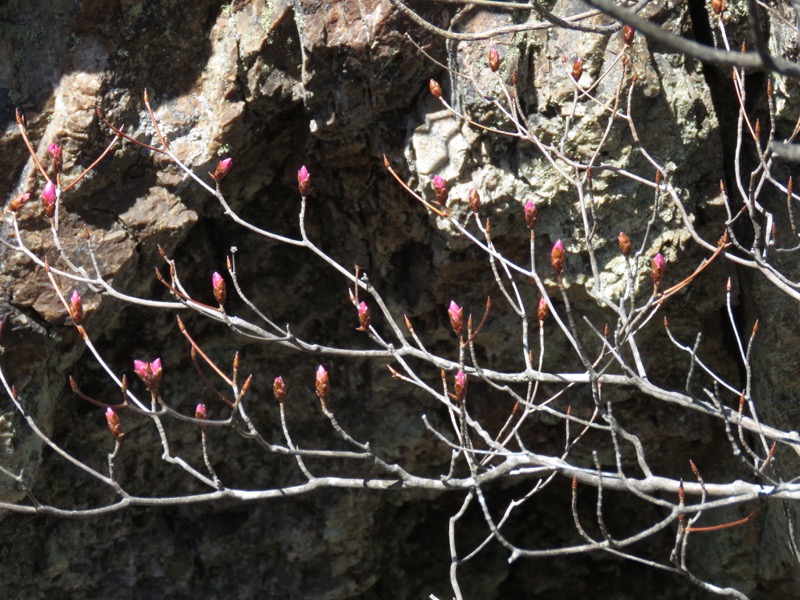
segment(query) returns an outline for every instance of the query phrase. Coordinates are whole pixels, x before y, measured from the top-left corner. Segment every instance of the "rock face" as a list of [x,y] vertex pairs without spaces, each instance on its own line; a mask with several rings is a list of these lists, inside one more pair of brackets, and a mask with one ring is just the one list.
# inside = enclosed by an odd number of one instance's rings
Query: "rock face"
[[[6,201],[27,190],[37,197],[44,181],[33,167],[14,121],[14,108],[23,110],[38,157],[53,140],[64,148],[64,182],[75,179],[114,138],[95,110],[135,139],[157,145],[158,137],[141,99],[145,87],[171,151],[205,181],[221,156],[233,156],[233,169],[221,186],[232,208],[246,220],[282,235],[298,236],[296,172],[303,163],[311,169],[314,189],[307,216],[308,236],[348,268],[360,265],[397,315],[407,314],[437,349],[452,343],[443,308],[454,297],[477,313],[487,294],[500,296],[486,261],[446,220],[434,218],[387,175],[383,155],[418,192],[430,198],[430,180],[438,173],[449,181],[452,213],[469,222],[468,189],[479,189],[495,240],[513,257],[524,262],[529,246],[521,205],[534,199],[541,215],[535,246],[541,257],[561,238],[568,252],[568,288],[580,314],[599,320],[578,199],[533,143],[488,132],[456,118],[429,94],[427,81],[436,76],[455,109],[492,128],[509,129],[508,120],[486,101],[501,81],[518,80],[520,109],[545,145],[560,139],[569,122],[564,152],[585,158],[605,135],[604,158],[651,179],[654,171],[625,127],[607,128],[603,107],[577,98],[568,79],[574,58],[585,57],[579,81],[609,103],[637,72],[630,110],[646,149],[664,165],[700,232],[714,242],[722,232],[718,181],[727,177],[725,126],[732,118],[699,64],[636,39],[627,72],[612,68],[624,44],[621,37],[559,29],[498,36],[491,41],[450,41],[415,25],[388,0],[233,0],[134,2],[7,0],[0,9],[1,190]],[[2,583],[28,599],[65,591],[70,597],[352,598],[450,597],[447,522],[460,509],[460,496],[337,490],[250,504],[224,503],[130,510],[80,521],[4,514],[0,522]],[[125,295],[170,300],[152,269],[166,273],[158,248],[175,260],[183,285],[198,299],[212,303],[210,280],[235,245],[238,275],[248,296],[271,317],[305,339],[354,345],[355,316],[342,279],[308,253],[268,241],[227,219],[217,201],[162,156],[121,141],[92,173],[64,195],[58,232],[65,253],[91,269],[85,226],[102,275]],[[242,370],[256,375],[247,406],[267,438],[283,442],[278,411],[270,392],[277,374],[292,383],[286,412],[299,447],[330,447],[332,435],[313,395],[313,372],[325,360],[334,389],[331,406],[352,435],[413,472],[446,473],[451,453],[426,431],[420,416],[447,421],[429,401],[390,380],[383,364],[316,357],[250,341],[200,317],[185,317],[193,337],[223,365],[240,349]],[[109,403],[117,392],[74,330],[44,271],[20,252],[2,249],[3,370],[33,418],[59,444],[102,471],[112,447],[100,410],[70,393],[66,376],[74,375],[84,391]],[[761,279],[718,263],[667,310],[675,335],[688,344],[700,330],[706,335],[709,365],[740,385],[735,348],[725,336],[724,281],[730,275],[741,298],[742,331],[769,315],[770,346],[755,349],[756,396],[765,399],[764,414],[796,416],[797,306]],[[507,552],[492,544],[459,572],[469,597],[706,597],[683,579],[600,555],[508,564]],[[175,311],[135,306],[80,284],[88,329],[110,368],[131,378],[133,358],[164,358],[164,394],[174,409],[189,415],[200,400],[218,417],[223,409],[195,373],[186,341],[175,326]],[[656,212],[645,256],[664,252],[673,282],[688,276],[708,254],[692,244],[673,203],[653,204],[652,191],[608,171],[594,175],[595,244],[604,292],[617,299],[624,291],[625,264],[616,247],[618,231],[641,232]],[[778,535],[785,515],[773,506],[757,525],[693,540],[702,575],[759,597],[798,586],[796,570]],[[717,456],[728,443],[719,426],[626,396],[621,417],[635,423],[657,466],[685,478],[688,457],[727,480],[750,477]],[[0,403],[0,466],[23,475],[36,495],[59,507],[86,507],[111,500],[32,435],[9,401]],[[173,496],[199,491],[160,462],[160,444],[148,421],[131,415],[117,470],[131,492]],[[228,485],[251,489],[291,481],[296,468],[237,435],[212,435],[208,439],[218,474]],[[556,481],[519,522],[520,535],[534,548],[575,543],[567,482]],[[436,24],[452,22],[465,34],[518,25],[528,16],[418,1],[419,14]],[[26,247],[57,267],[62,259],[36,199],[18,214]],[[641,334],[653,379],[684,382],[687,364],[655,330]],[[517,322],[506,306],[488,324],[481,352],[495,365],[522,361],[508,342]],[[170,433],[172,445],[201,465],[199,433],[181,422]],[[656,510],[633,516],[629,499],[610,504],[607,518],[614,526],[663,518]],[[488,532],[478,511],[464,515],[464,549],[479,545]],[[778,88],[777,126],[787,128],[797,110],[789,84]],[[693,26],[681,5],[662,10],[663,27],[683,35]],[[481,415],[500,424],[509,410],[488,393]],[[661,563],[667,561],[674,531],[650,539]],[[575,363],[569,345],[553,343],[550,365]],[[0,487],[4,501],[25,501],[25,491],[9,478]],[[495,491],[506,502],[529,492],[524,481]],[[556,443],[562,430],[543,419],[539,443]],[[497,46],[502,64],[497,76],[485,67],[488,48]],[[561,0],[553,12],[573,15],[586,9],[581,2]],[[475,78],[469,86],[433,61]],[[613,449],[604,447],[598,460],[613,466]],[[2,236],[13,239],[11,219],[6,215]],[[243,303],[232,300],[231,314],[248,312]],[[331,466],[321,461],[312,465],[318,475]],[[572,402],[592,401],[584,389]]]

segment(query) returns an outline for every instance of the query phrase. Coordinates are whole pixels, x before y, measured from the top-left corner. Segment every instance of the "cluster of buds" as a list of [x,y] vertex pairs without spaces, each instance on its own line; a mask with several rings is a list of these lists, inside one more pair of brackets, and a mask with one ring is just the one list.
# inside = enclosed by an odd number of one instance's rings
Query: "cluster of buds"
[[454,376],[454,397],[457,402],[460,403],[462,402],[466,394],[467,389],[468,381],[467,375],[460,369]]
[[434,175],[432,183],[436,198],[439,203],[444,204],[447,200],[448,196],[447,181],[439,175]]
[[658,287],[663,278],[666,264],[666,261],[664,257],[661,253],[657,253],[653,259],[651,265],[651,278],[655,287]]
[[119,417],[111,407],[106,408],[105,416],[108,428],[110,432],[116,440],[120,440],[125,436]]
[[311,183],[310,174],[306,166],[304,164],[298,171],[297,175],[298,187],[299,192],[301,196],[306,197],[310,194],[311,188]]
[[530,200],[528,200],[523,207],[525,220],[528,227],[531,231],[534,231],[539,219],[537,207],[536,207],[535,203]]
[[226,299],[226,284],[224,279],[218,272],[214,272],[212,276],[212,287],[214,298],[221,307],[224,306]]
[[488,63],[490,68],[492,72],[498,72],[500,64],[500,59],[498,50],[494,46],[488,52]]
[[69,309],[70,316],[74,324],[77,326],[82,324],[84,316],[81,297],[78,291],[74,290],[70,296]]
[[451,326],[456,336],[460,338],[463,331],[463,309],[453,301],[451,300],[447,311]]
[[134,360],[134,369],[136,374],[145,384],[147,388],[151,393],[155,393],[159,386],[162,376],[162,368],[161,359],[158,358],[149,363],[141,360]]
[[442,89],[439,83],[435,79],[430,79],[429,84],[429,88],[430,92],[435,98],[440,99],[442,96]]
[[565,249],[562,241],[558,240],[553,246],[551,253],[551,267],[556,274],[561,274],[562,270],[563,272],[565,257]]
[[210,175],[212,179],[219,183],[229,172],[232,166],[232,158],[224,158],[219,161],[215,169],[214,173]]
[[316,393],[318,397],[323,404],[329,393],[329,376],[327,371],[321,364],[316,371],[315,384]]
[[47,151],[53,159],[53,167],[56,173],[61,173],[63,165],[62,156],[62,150],[59,144],[53,142],[47,146]]
[[41,193],[41,199],[45,215],[49,218],[53,217],[55,213],[57,192],[57,189],[55,185],[52,181],[48,181],[45,185]]
[[630,240],[624,232],[620,232],[618,236],[618,243],[620,250],[624,257],[628,258],[632,250],[632,245]]
[[368,330],[371,320],[371,315],[368,307],[365,301],[361,301],[358,305],[358,314],[359,326],[356,330],[364,332]]
[[549,314],[549,306],[547,300],[543,297],[541,297],[538,303],[537,312],[538,321],[543,322]]
[[281,376],[277,376],[274,380],[273,387],[273,393],[277,401],[282,405],[285,399],[286,395],[286,386]]
[[469,205],[474,214],[478,214],[481,206],[481,201],[480,196],[478,192],[475,188],[469,189],[468,197]]

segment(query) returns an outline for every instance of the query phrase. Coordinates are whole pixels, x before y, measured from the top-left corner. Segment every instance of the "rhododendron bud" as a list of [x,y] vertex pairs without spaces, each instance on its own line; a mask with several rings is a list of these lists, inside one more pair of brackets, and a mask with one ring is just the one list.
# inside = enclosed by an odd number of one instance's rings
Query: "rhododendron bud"
[[31,194],[26,192],[12,199],[8,206],[8,210],[12,212],[18,212],[30,198]]
[[524,215],[527,226],[533,231],[538,223],[538,211],[536,205],[530,200],[525,203],[524,207]]
[[323,402],[329,393],[329,378],[327,370],[320,364],[316,372],[315,386],[317,395]]
[[286,387],[282,377],[279,376],[274,379],[273,388],[273,392],[276,399],[279,403],[283,404],[286,394]]
[[451,326],[457,337],[461,337],[463,329],[463,309],[457,305],[452,299],[448,308],[448,314]]
[[81,325],[83,321],[83,313],[82,300],[79,292],[75,290],[72,293],[70,297],[70,315],[74,324],[77,325]]
[[583,72],[583,68],[584,60],[581,58],[577,58],[573,63],[571,74],[573,80],[577,82],[580,78]]
[[539,301],[537,311],[537,316],[539,321],[544,321],[548,315],[549,311],[549,306],[547,301],[543,296]]
[[219,182],[227,175],[230,170],[232,166],[232,158],[226,158],[221,160],[220,160],[215,169],[215,172],[211,176],[215,181]]
[[111,407],[107,407],[105,415],[108,428],[110,432],[117,440],[121,440],[125,435],[122,428],[121,422],[118,415],[116,413]]
[[626,46],[631,46],[634,40],[635,32],[634,28],[629,25],[625,25],[622,30],[623,40]]
[[62,169],[62,151],[60,145],[54,142],[48,145],[47,151],[53,159],[53,166],[56,172],[60,172]]
[[205,420],[208,418],[206,406],[202,403],[198,403],[196,407],[195,414],[195,418],[201,420]]
[[224,305],[226,298],[226,284],[224,279],[218,272],[214,272],[212,276],[212,284],[213,294],[215,299],[220,306]]
[[468,197],[469,205],[473,213],[477,214],[480,210],[481,204],[480,196],[478,192],[475,188],[469,189]]
[[431,93],[435,98],[440,99],[442,95],[442,89],[439,83],[435,79],[430,79],[429,84],[429,89]]
[[620,250],[625,257],[628,258],[632,250],[632,245],[628,236],[624,232],[620,232],[618,236],[618,242]]
[[461,402],[464,398],[466,394],[468,380],[466,375],[463,371],[459,370],[454,377],[454,395],[457,401]]
[[559,274],[563,271],[565,256],[565,252],[563,244],[561,240],[558,240],[554,245],[551,252],[551,265],[555,273]]
[[444,204],[448,197],[447,181],[439,175],[434,176],[432,184],[435,192],[436,198],[438,202]]
[[308,170],[304,164],[298,171],[297,177],[298,183],[298,188],[301,196],[305,197],[309,195],[311,186],[310,175]]
[[41,198],[45,215],[49,218],[53,216],[55,211],[56,187],[52,181],[48,181],[41,192]]
[[135,372],[144,383],[150,392],[154,392],[158,389],[162,375],[162,370],[161,359],[159,357],[150,363],[140,360],[134,360],[134,368]]
[[657,253],[653,259],[651,265],[651,278],[655,286],[659,285],[663,278],[666,262],[664,257],[661,253]]
[[369,309],[366,303],[363,301],[358,304],[358,312],[359,326],[358,330],[362,331],[366,331],[370,325],[371,317]]
[[488,63],[492,72],[497,72],[499,68],[500,64],[500,59],[498,51],[494,46],[488,51]]

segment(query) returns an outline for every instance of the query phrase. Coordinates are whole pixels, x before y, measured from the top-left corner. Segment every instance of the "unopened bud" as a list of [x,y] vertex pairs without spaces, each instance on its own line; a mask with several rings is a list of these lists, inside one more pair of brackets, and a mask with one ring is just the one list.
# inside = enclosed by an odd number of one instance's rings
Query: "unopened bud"
[[726,10],[726,0],[711,0],[712,9],[715,15],[718,16]]
[[214,298],[220,306],[224,306],[226,299],[226,284],[224,279],[218,272],[214,272],[212,276],[212,286]]
[[125,436],[119,417],[111,407],[107,407],[105,415],[108,428],[110,432],[117,440],[121,440]]
[[632,245],[630,240],[627,235],[623,232],[619,232],[618,239],[618,244],[621,252],[626,258],[629,257],[632,250]]
[[150,392],[154,392],[158,389],[162,376],[162,368],[161,359],[158,358],[149,363],[141,360],[134,360],[134,370],[138,377],[143,381]]
[[363,301],[358,304],[358,314],[359,326],[357,329],[360,331],[367,331],[370,325],[371,317],[369,309],[366,303]]
[[530,200],[528,200],[523,207],[524,211],[524,215],[526,223],[529,229],[533,231],[538,223],[538,210],[534,202]]
[[453,301],[451,301],[447,310],[451,326],[456,336],[460,338],[463,330],[463,309]]
[[430,92],[435,98],[440,99],[442,95],[442,89],[439,83],[435,79],[430,79],[429,84],[429,88]]
[[232,166],[232,158],[226,158],[221,160],[220,160],[216,167],[214,173],[210,175],[214,180],[218,182],[222,180],[229,172]]
[[8,206],[8,210],[12,212],[18,212],[30,198],[31,194],[26,192],[26,193],[21,194],[11,200]]
[[311,187],[310,174],[308,170],[304,164],[298,171],[297,177],[298,183],[298,188],[301,196],[305,197],[309,195]]
[[490,68],[492,72],[497,72],[499,68],[500,64],[500,59],[498,50],[493,46],[488,53],[488,63]]
[[623,40],[626,46],[631,46],[634,40],[635,32],[634,28],[628,25],[625,25],[622,30]]
[[571,74],[573,80],[577,82],[580,78],[583,72],[583,66],[584,62],[583,58],[577,58],[573,63]]
[[455,398],[459,403],[463,400],[466,394],[468,382],[468,379],[466,375],[463,371],[459,370],[454,377],[454,394]]
[[562,240],[558,240],[553,246],[551,253],[551,266],[556,274],[560,274],[564,269],[565,251]]
[[539,321],[542,322],[545,320],[548,315],[549,311],[549,306],[547,301],[543,296],[539,301],[537,311],[537,316]]
[[447,181],[439,175],[435,175],[432,182],[435,193],[436,198],[439,203],[444,204],[448,197]]
[[476,214],[480,211],[481,203],[480,196],[476,188],[471,188],[468,195],[470,209]]
[[70,315],[74,324],[77,325],[81,325],[83,321],[83,316],[84,316],[81,297],[78,291],[74,290],[70,297]]
[[54,142],[48,145],[47,151],[53,159],[53,165],[54,169],[57,173],[61,172],[62,168],[62,151],[60,145]]
[[206,420],[208,417],[206,406],[202,403],[198,403],[196,407],[195,414],[195,418],[199,420]]
[[41,192],[41,198],[45,215],[49,218],[52,218],[55,212],[55,204],[57,192],[56,186],[52,181],[48,181]]
[[658,286],[663,279],[666,263],[664,256],[660,253],[657,253],[653,259],[651,265],[651,278],[655,286]]
[[324,401],[327,397],[329,393],[329,376],[327,371],[321,364],[316,371],[315,386],[317,395],[321,401]]
[[276,399],[281,405],[284,402],[286,394],[286,387],[282,377],[279,376],[275,378],[273,385],[273,392]]

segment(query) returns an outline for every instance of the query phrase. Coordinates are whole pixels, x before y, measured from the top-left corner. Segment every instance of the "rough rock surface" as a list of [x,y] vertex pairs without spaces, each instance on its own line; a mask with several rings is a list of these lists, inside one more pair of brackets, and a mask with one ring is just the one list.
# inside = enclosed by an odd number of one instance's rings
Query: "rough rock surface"
[[[455,44],[414,26],[386,0],[200,0],[194,1],[7,0],[0,8],[0,190],[6,199],[42,187],[14,123],[14,107],[24,111],[39,157],[54,139],[65,148],[64,180],[75,178],[114,137],[98,120],[95,108],[137,140],[157,139],[140,97],[145,86],[173,152],[201,176],[222,156],[234,156],[234,171],[222,185],[232,205],[243,217],[281,233],[296,234],[295,172],[302,163],[312,170],[315,190],[308,218],[309,235],[346,265],[360,265],[391,302],[395,314],[409,314],[433,345],[449,341],[442,308],[453,296],[479,307],[492,281],[485,262],[443,221],[430,217],[385,174],[384,154],[423,195],[435,173],[450,179],[453,212],[467,220],[466,190],[478,187],[500,245],[525,253],[528,232],[521,224],[521,204],[532,198],[541,208],[540,249],[563,237],[571,259],[571,290],[584,313],[592,317],[576,200],[530,144],[486,134],[449,116],[426,90],[429,77],[439,78],[458,109],[499,127],[503,116],[489,113],[481,96],[453,82],[403,34],[451,67],[477,74],[480,87],[494,85],[483,66],[489,42]],[[327,491],[273,502],[133,510],[80,521],[1,515],[0,558],[3,587],[29,599],[64,593],[72,597],[304,598],[308,599],[448,597],[447,520],[461,504],[458,497]],[[120,142],[100,167],[66,196],[59,228],[66,252],[88,262],[82,230],[86,225],[103,274],[127,294],[167,298],[151,273],[162,266],[158,246],[176,261],[186,288],[210,301],[209,278],[235,244],[244,288],[279,322],[290,322],[295,333],[315,339],[351,340],[354,326],[344,284],[305,254],[267,243],[226,219],[215,200],[160,157]],[[102,470],[110,444],[101,413],[69,392],[67,374],[98,397],[115,392],[72,329],[41,268],[7,248],[0,253],[0,311],[5,315],[3,368],[43,430]],[[724,116],[699,64],[640,42],[632,67],[641,73],[633,108],[650,151],[667,164],[693,218],[710,223],[720,218],[718,179],[724,177]],[[705,594],[681,579],[612,558],[592,556],[509,565],[501,548],[491,548],[464,570],[464,586],[474,598],[534,597],[703,598]],[[445,470],[450,454],[426,433],[419,416],[436,408],[391,382],[380,364],[330,361],[334,410],[355,436],[421,472]],[[561,56],[586,56],[586,79],[602,74],[622,42],[612,37],[560,30],[492,40],[501,49],[503,78],[519,72],[522,105],[542,135],[559,136],[572,95]],[[187,414],[209,392],[197,378],[171,312],[138,308],[82,288],[90,330],[116,372],[127,370],[133,358],[163,356],[165,396]],[[770,538],[782,515],[764,515],[761,528],[741,528],[694,542],[710,576],[741,586],[753,596],[798,585],[786,552]],[[745,324],[769,315],[770,347],[757,349],[758,394],[774,403],[765,409],[797,416],[797,308],[760,280],[744,276],[740,289]],[[236,339],[224,328],[189,316],[191,334],[222,362],[241,349],[244,368],[256,374],[250,410],[265,432],[280,438],[278,414],[269,390],[273,376],[309,383],[318,359]],[[1,466],[25,475],[49,501],[64,507],[96,502],[95,489],[35,440],[4,400],[0,420]],[[629,397],[624,417],[636,422],[659,467],[670,468],[670,456],[691,456],[725,477],[748,475],[721,471],[725,437],[708,433],[707,422]],[[619,229],[637,231],[650,217],[651,198],[617,177],[597,176],[598,252],[607,289],[620,289],[623,267],[614,242]],[[711,270],[705,287],[693,287],[668,310],[675,334],[692,341],[699,329],[707,334],[709,359],[726,377],[738,378],[734,351],[722,341],[721,288],[734,269],[723,265]],[[183,491],[161,464],[155,433],[133,418],[118,470],[132,491],[171,495]],[[222,479],[247,488],[287,480],[293,464],[260,454],[236,435],[211,439]],[[557,482],[520,524],[527,543],[541,547],[568,543],[575,528],[564,509],[569,482]],[[691,244],[673,207],[661,204],[652,247],[665,253],[676,282],[706,256]],[[287,410],[299,443],[309,447],[331,440],[314,398],[298,385]],[[25,244],[57,265],[59,258],[37,201],[20,213]],[[604,130],[591,103],[578,103],[569,145],[574,153],[588,152]],[[490,362],[519,361],[506,348],[513,317],[502,309],[484,334]],[[663,351],[664,339],[656,337],[647,360],[656,379],[683,381],[686,362]],[[459,31],[477,31],[515,23],[524,17],[470,9],[456,15]],[[642,166],[630,137],[618,136],[607,147],[622,165]],[[197,430],[177,425],[171,441],[198,460]],[[664,27],[685,34],[692,27],[682,6],[671,4]],[[455,12],[445,4],[416,2],[430,21],[444,24]],[[780,116],[785,126],[797,111],[792,89],[780,89]],[[468,542],[479,543],[487,532],[479,514],[466,514]],[[608,522],[625,523],[632,518],[624,499],[609,505]],[[582,2],[560,0],[553,10],[560,15],[583,10]],[[2,499],[23,499],[13,482],[0,480]],[[572,360],[566,347],[547,358],[554,364]],[[669,531],[651,541],[668,549],[674,536]],[[561,434],[543,422],[542,444]],[[621,83],[609,76],[598,94],[607,94]],[[488,397],[485,419],[502,418]],[[508,486],[499,497],[520,496],[519,486]],[[653,510],[634,517],[646,522],[661,516]],[[613,464],[611,449],[600,460]]]

